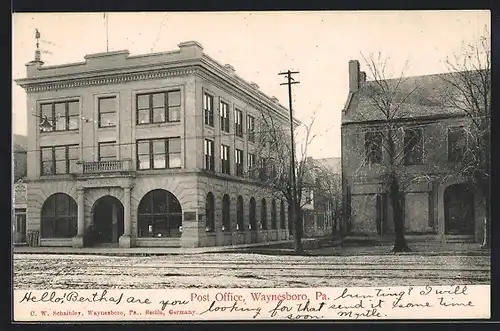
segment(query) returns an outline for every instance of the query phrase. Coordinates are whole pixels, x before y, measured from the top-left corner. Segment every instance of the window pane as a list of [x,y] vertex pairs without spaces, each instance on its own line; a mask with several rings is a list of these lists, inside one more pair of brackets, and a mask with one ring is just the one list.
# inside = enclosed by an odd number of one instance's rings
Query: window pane
[[173,122],[178,121],[180,121],[180,107],[176,106],[177,107],[170,107],[168,111],[169,113],[169,121]]
[[160,153],[164,154],[166,150],[165,147],[165,140],[154,140],[153,143],[153,153],[156,154],[160,154]]
[[104,127],[115,126],[116,124],[116,113],[101,113],[100,116],[100,124],[99,122],[100,127]]
[[179,138],[172,138],[168,140],[169,142],[169,153],[180,153],[181,151],[181,139]]
[[56,114],[56,130],[65,130],[67,129],[66,122],[66,116],[60,115],[57,112]]
[[181,166],[181,157],[180,153],[175,153],[177,154],[169,154],[169,167],[172,168],[180,168]]
[[55,147],[55,159],[58,160],[65,160],[66,158],[66,147]]
[[111,143],[99,143],[99,159],[102,160],[107,159],[107,160],[116,158],[116,150],[115,143],[113,142]]
[[138,123],[141,124],[149,123],[150,122],[149,109],[145,109],[143,110],[139,110],[137,115],[138,117]]
[[149,141],[140,141],[137,143],[138,147],[138,154],[149,154],[149,145],[150,147]]
[[115,112],[116,110],[116,98],[114,97],[112,98],[100,98],[99,101],[99,112]]
[[165,122],[165,109],[163,108],[157,108],[153,109],[153,122],[157,123],[160,122]]
[[77,101],[73,101],[68,103],[68,114],[71,115],[79,115],[79,102]]
[[63,194],[57,194],[56,197],[56,215],[61,216],[69,215],[69,201],[67,196]]
[[79,154],[79,146],[69,146],[68,149],[68,158],[71,159],[79,159],[80,155]]
[[166,163],[165,160],[165,154],[160,154],[158,155],[154,155],[154,168],[157,169],[165,168]]
[[44,104],[42,105],[41,106],[41,115],[42,117],[47,116],[47,117],[50,121],[52,118],[52,104]]
[[66,160],[61,160],[63,161],[56,161],[56,174],[62,174],[66,173]]
[[138,103],[137,106],[138,109],[145,109],[149,108],[149,95],[138,95],[137,102]]
[[138,156],[139,162],[139,169],[150,169],[150,162],[149,155],[140,155]]
[[52,159],[52,148],[42,148],[42,160],[45,161],[51,161]]
[[158,94],[153,94],[153,106],[154,108],[159,107],[164,107],[165,105],[165,94],[163,93],[156,93]]
[[180,106],[181,102],[181,95],[180,91],[173,91],[168,93],[168,105],[171,106]]
[[66,115],[66,103],[56,103],[55,106],[55,116],[58,117],[65,117]]
[[42,174],[45,175],[53,174],[54,172],[54,165],[52,161],[43,161],[42,164]]
[[69,119],[69,129],[71,130],[75,130],[79,128],[79,116],[71,116]]
[[74,173],[78,172],[78,164],[77,166],[78,159],[73,159],[75,160],[69,160],[69,171],[70,173]]

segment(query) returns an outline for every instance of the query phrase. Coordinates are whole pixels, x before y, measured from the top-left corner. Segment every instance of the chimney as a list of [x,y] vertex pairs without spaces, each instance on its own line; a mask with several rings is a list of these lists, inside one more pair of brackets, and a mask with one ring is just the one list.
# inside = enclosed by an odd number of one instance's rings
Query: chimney
[[349,91],[352,92],[357,92],[359,88],[360,78],[360,65],[358,60],[350,60],[349,63]]
[[366,72],[362,71],[360,73],[360,86],[364,83],[366,82]]
[[255,82],[251,82],[250,84],[252,88],[257,89],[259,89],[259,87]]
[[275,103],[279,104],[279,100],[276,96],[272,96],[271,100]]

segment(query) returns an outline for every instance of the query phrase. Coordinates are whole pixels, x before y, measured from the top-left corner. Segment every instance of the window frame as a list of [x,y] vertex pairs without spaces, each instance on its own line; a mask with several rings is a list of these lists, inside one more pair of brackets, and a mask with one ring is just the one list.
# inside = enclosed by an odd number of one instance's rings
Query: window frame
[[[182,169],[182,149],[178,152],[170,152],[170,143],[172,140],[179,139],[180,144],[182,144],[182,139],[179,135],[174,137],[155,138],[147,139],[136,139],[136,169],[140,171],[145,170],[155,170],[178,169]],[[147,155],[145,154],[139,154],[139,144],[143,142],[148,142],[148,154],[149,168],[141,168],[139,155]],[[154,152],[154,141],[163,141],[165,145],[165,149],[164,154],[159,154]],[[155,167],[154,159],[155,155],[165,155],[165,163],[164,167]],[[171,155],[175,155],[179,153],[179,157],[181,160],[181,165],[177,167],[170,167],[170,163]]]
[[[118,160],[118,156],[116,152],[117,144],[116,146],[116,141],[105,141],[101,142],[98,142],[98,162],[113,161]],[[108,159],[102,160],[101,151],[102,147],[114,147],[114,158],[112,159]],[[112,156],[106,156],[106,158],[110,158]]]
[[203,106],[204,120],[204,124],[210,126],[210,127],[214,127],[214,96],[208,92],[204,91],[203,96]]
[[231,158],[230,157],[230,146],[222,144],[221,145],[221,173],[229,175],[231,174],[230,163]]
[[[71,174],[71,168],[70,164],[72,160],[79,160],[79,158],[73,159],[69,157],[69,148],[75,148],[79,149],[79,144],[70,144],[68,145],[64,145],[44,146],[40,147],[40,176],[49,176]],[[64,148],[64,152],[65,156],[64,160],[65,162],[65,173],[58,173],[57,170],[56,161],[62,161],[56,158],[56,148]],[[52,166],[52,170],[51,173],[44,173],[44,163],[50,162]],[[48,151],[46,150],[50,150],[51,160],[47,161],[44,161],[43,156],[44,151]]]
[[[364,139],[364,152],[366,163],[370,165],[377,164],[381,164],[383,161],[383,152],[382,148],[383,140],[382,133],[378,131],[371,131],[365,132]],[[380,140],[380,145],[375,144]],[[375,152],[373,145],[377,148]]]
[[[80,126],[80,99],[67,99],[69,100],[59,101],[39,102],[39,111],[40,119],[44,119],[43,107],[49,105],[51,106],[51,117],[47,116],[47,120],[52,126],[51,130],[45,131],[40,128],[40,133],[60,132],[73,131],[78,131]],[[64,104],[64,116],[60,116],[65,118],[65,129],[57,129],[56,110],[56,104]],[[69,112],[70,107],[69,106],[70,103],[77,103],[78,113],[76,114],[70,115]],[[77,127],[70,130],[70,122],[73,117],[77,118]]]
[[235,134],[236,137],[243,138],[243,111],[236,108],[235,107],[234,114]]
[[[464,159],[469,145],[469,141],[466,128],[462,124],[462,126],[449,127],[447,130],[447,161],[449,162],[456,163],[460,162]],[[459,139],[455,139],[455,141],[451,141],[451,137],[452,133],[457,134],[459,131],[462,135],[463,139],[465,140],[464,145],[461,149],[460,155],[457,155],[458,147],[456,145]],[[459,138],[461,137],[456,136]]]
[[[115,95],[113,96],[102,96],[97,98],[98,108],[98,128],[109,128],[116,127],[118,118],[117,120],[118,113],[116,105],[117,100],[117,96]],[[109,99],[113,99],[114,103],[114,110],[112,111],[102,111],[101,108],[101,100],[107,100]],[[114,124],[110,125],[102,125],[102,114],[110,114],[112,113],[116,114],[115,115],[115,119]]]
[[[204,169],[208,171],[214,172],[215,170],[215,141],[210,139],[205,139],[204,142]],[[208,155],[207,152],[211,152]]]
[[[135,95],[136,121],[136,125],[146,125],[166,123],[177,123],[181,122],[182,95],[181,89],[177,88],[178,89],[171,89],[159,91],[145,92],[138,93]],[[179,93],[180,97],[180,101],[179,105],[169,105],[170,95],[172,93]],[[154,95],[159,95],[163,93],[163,107],[155,107],[153,99],[154,99]],[[144,96],[148,96],[148,108],[139,108],[139,98]],[[155,109],[163,109],[163,121],[155,121],[154,119]],[[170,108],[179,108],[179,115],[177,120],[171,120]],[[140,119],[139,112],[148,110],[148,121],[143,123],[140,122],[139,117]]]
[[[420,165],[424,163],[424,132],[422,128],[410,128],[405,130],[403,141],[404,147],[404,165]],[[417,137],[418,141],[410,147],[410,142],[407,140],[415,139],[415,135],[409,136],[408,135],[409,132],[419,132]],[[417,155],[417,159],[415,159],[415,153],[420,153]],[[418,152],[415,151],[415,147],[419,148]]]
[[255,143],[255,117],[249,114],[247,114],[247,131],[248,141]]
[[221,99],[219,103],[220,112],[221,130],[222,132],[229,133],[230,131],[230,116],[229,103],[228,103]]
[[236,176],[243,177],[244,175],[244,169],[243,160],[244,154],[243,150],[236,148],[235,149],[235,163],[236,173],[235,171]]

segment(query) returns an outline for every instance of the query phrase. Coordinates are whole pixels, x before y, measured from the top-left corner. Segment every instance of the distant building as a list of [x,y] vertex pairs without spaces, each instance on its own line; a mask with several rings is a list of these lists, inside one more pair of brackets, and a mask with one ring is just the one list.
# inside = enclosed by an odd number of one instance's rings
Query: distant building
[[[324,179],[320,176],[330,176],[329,181],[338,180],[339,186],[341,182],[341,158],[333,157],[319,159],[307,158],[308,169],[304,177],[306,183],[302,193],[303,217],[303,222],[304,236],[308,237],[329,236],[333,234],[332,230],[333,222],[331,210],[334,199],[328,195],[332,192],[324,192],[319,189],[318,181]],[[339,196],[338,201],[342,201]],[[342,192],[339,189],[339,194]]]
[[27,137],[23,135],[13,134],[13,162],[14,178],[14,182],[16,182],[27,174]]
[[232,66],[220,64],[204,53],[199,42],[180,43],[178,51],[130,56],[128,50],[86,55],[84,62],[45,67],[38,57],[27,65],[27,77],[16,81],[26,90],[28,108],[38,115],[28,117],[28,172],[27,231],[40,235],[39,246],[72,246],[77,247],[99,245],[126,247],[187,247],[237,245],[288,239],[286,202],[273,198],[273,194],[250,176],[248,170],[258,164],[255,155],[255,138],[262,109],[267,109],[277,122],[288,123],[288,110],[260,91],[257,85],[249,83],[237,76]]
[[[417,92],[405,101],[403,113],[407,115],[394,121],[401,130],[397,148],[404,151],[401,163],[409,177],[431,179],[404,183],[405,191],[404,199],[405,235],[430,240],[453,241],[482,241],[483,221],[485,210],[481,194],[478,189],[469,185],[465,179],[450,172],[451,166],[456,164],[457,153],[463,153],[466,143],[464,126],[471,120],[461,110],[445,108],[439,98],[446,84],[438,75],[411,76],[400,86],[400,90],[408,92],[418,86]],[[387,157],[381,141],[376,134],[377,126],[384,122],[383,116],[363,94],[370,82],[366,82],[366,74],[360,71],[359,61],[349,61],[349,93],[347,102],[342,114],[342,171],[346,209],[344,224],[350,236],[366,236],[378,238],[393,234],[394,230],[390,201],[388,197],[387,188],[381,176],[384,172],[384,161]]]
[[13,218],[12,227],[13,239],[13,243],[16,244],[26,243],[26,228],[27,206],[27,185],[22,178],[14,183],[13,192]]

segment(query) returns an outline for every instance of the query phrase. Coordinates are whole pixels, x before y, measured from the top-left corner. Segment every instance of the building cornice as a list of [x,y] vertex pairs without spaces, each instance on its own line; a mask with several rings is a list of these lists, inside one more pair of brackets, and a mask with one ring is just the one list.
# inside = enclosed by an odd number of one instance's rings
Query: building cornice
[[[421,122],[424,121],[435,122],[440,120],[444,120],[454,118],[464,118],[469,117],[465,114],[454,114],[440,114],[423,116],[419,116],[403,118],[396,118],[391,122],[396,123]],[[386,120],[365,120],[363,121],[348,121],[341,123],[341,127],[359,125],[376,125],[390,123]]]
[[21,86],[25,88],[26,92],[35,92],[65,89],[97,85],[117,84],[135,81],[158,79],[169,77],[186,76],[195,74],[195,69],[192,65],[187,67],[163,69],[161,70],[142,70],[138,72],[118,73],[111,73],[111,74],[87,76],[75,78],[69,78],[64,80],[38,81],[30,79],[31,82],[24,83],[24,79],[19,81]]

